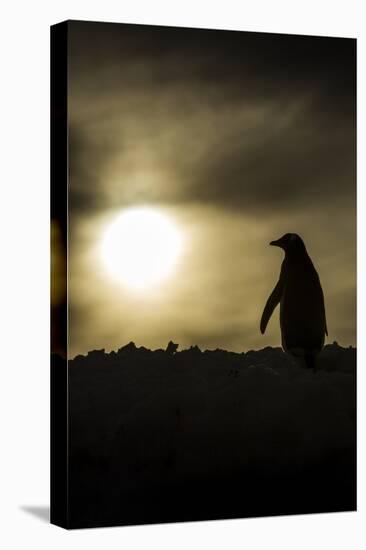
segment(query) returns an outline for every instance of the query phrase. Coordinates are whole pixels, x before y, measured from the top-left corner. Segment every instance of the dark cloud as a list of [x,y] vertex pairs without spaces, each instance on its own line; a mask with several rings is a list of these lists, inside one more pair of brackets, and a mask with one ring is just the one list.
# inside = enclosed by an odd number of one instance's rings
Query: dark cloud
[[291,107],[285,107],[279,116],[271,112],[250,132],[250,136],[240,127],[233,128],[231,133],[206,150],[201,158],[182,167],[182,180],[191,182],[186,192],[190,199],[206,202],[215,202],[220,205],[257,213],[274,209],[278,211],[292,206],[298,208],[310,207],[320,201],[340,197],[352,200],[355,196],[355,188],[354,129],[347,127],[347,121],[324,119],[320,113],[310,107],[301,108],[299,112],[291,113]]
[[[232,94],[258,97],[299,92],[314,87],[325,93],[331,92],[332,103],[343,104],[347,95],[353,98],[355,75],[355,40],[345,39],[228,31],[203,30],[152,26],[71,22],[70,27],[70,70],[93,91],[106,90],[111,83],[115,84],[118,80],[128,86],[144,84],[149,88],[171,86],[177,83],[202,82],[214,87],[219,85],[227,89],[232,88]],[[101,78],[94,78],[97,73]]]
[[[72,181],[70,207],[80,211],[125,204],[128,197],[165,202],[190,202],[195,200],[254,210],[287,207],[290,203],[308,205],[332,194],[343,197],[354,195],[355,169],[355,44],[353,40],[232,32],[222,32],[124,25],[72,23],[70,29],[71,177]],[[156,166],[170,178],[167,183],[136,188],[135,173],[145,167],[151,172]],[[109,184],[107,169],[114,165],[123,191],[109,195],[104,191]]]

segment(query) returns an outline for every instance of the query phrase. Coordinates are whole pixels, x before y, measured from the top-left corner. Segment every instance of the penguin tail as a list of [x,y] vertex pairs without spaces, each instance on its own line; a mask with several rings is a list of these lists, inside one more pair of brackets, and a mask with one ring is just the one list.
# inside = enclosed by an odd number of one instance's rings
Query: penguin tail
[[307,367],[313,371],[313,374],[316,374],[317,369],[316,366],[316,358],[314,354],[306,354],[305,357],[305,362]]

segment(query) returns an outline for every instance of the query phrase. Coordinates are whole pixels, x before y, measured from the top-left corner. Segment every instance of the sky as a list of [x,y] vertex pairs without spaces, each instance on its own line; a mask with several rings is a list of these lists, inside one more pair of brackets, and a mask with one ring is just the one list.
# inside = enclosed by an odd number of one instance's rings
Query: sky
[[[70,22],[69,27],[69,254],[69,356],[95,349],[115,350],[130,341],[154,349],[164,347],[172,339],[182,348],[197,345],[203,349],[222,348],[239,352],[281,344],[277,309],[264,335],[260,334],[259,323],[263,307],[278,278],[283,252],[267,244],[287,232],[300,233],[320,277],[325,297],[329,342],[337,341],[343,345],[356,345],[356,43],[353,39],[312,37],[98,23]],[[157,209],[176,223],[184,238],[184,249],[170,277],[146,293],[134,293],[109,276],[101,259],[100,244],[105,229],[126,209],[141,206]]]

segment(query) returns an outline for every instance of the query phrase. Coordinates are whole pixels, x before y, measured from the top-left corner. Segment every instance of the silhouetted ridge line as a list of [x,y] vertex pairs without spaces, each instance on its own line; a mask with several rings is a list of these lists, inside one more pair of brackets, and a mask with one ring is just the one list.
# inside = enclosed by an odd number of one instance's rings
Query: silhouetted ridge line
[[[249,368],[292,369],[303,368],[292,357],[283,352],[281,348],[273,348],[268,346],[259,350],[251,350],[244,352],[236,352],[219,349],[202,351],[197,345],[178,351],[179,344],[170,341],[165,349],[151,350],[143,346],[138,347],[132,341],[116,350],[106,352],[104,348],[92,350],[85,355],[78,355],[68,362],[72,365],[123,365],[130,361],[135,364],[149,364],[168,363],[176,366],[194,363],[197,368],[201,366],[220,363],[223,367],[244,369]],[[350,347],[343,347],[335,343],[326,345],[319,356],[318,363],[319,370],[339,370],[343,372],[354,372],[356,360],[356,348]]]

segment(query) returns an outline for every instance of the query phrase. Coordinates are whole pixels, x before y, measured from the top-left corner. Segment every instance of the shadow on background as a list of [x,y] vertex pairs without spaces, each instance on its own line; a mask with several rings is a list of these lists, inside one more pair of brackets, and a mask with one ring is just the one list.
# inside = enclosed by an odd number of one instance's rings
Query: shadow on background
[[50,519],[50,511],[49,506],[21,506],[20,509],[25,512],[32,515],[37,518],[44,522],[45,522],[49,523]]

